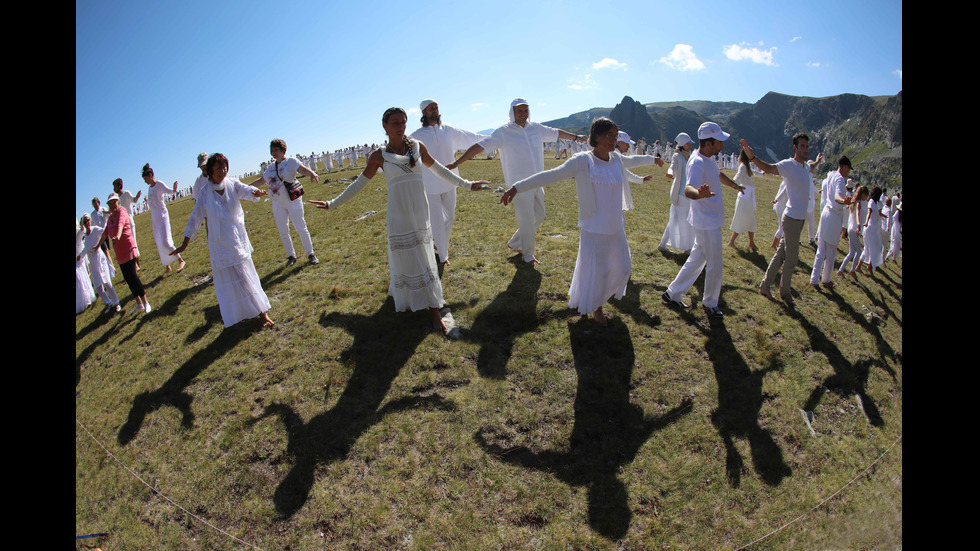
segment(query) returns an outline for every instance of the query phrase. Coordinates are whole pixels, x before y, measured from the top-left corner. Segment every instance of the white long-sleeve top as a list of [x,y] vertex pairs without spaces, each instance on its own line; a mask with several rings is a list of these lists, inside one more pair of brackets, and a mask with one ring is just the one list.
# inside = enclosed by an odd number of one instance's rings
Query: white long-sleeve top
[[[431,156],[444,166],[456,161],[455,152],[460,149],[465,150],[488,136],[470,132],[447,125],[431,125],[420,128],[411,134],[412,137],[422,142]],[[424,167],[422,172],[424,185],[427,194],[442,194],[455,189],[456,185],[448,183],[437,176],[428,168]],[[453,174],[459,175],[458,169],[452,169]]]
[[[208,231],[208,244],[211,263],[213,269],[229,267],[240,263],[250,257],[253,250],[245,228],[244,213],[240,200],[245,199],[255,202],[259,200],[251,194],[258,188],[244,184],[236,178],[228,177],[217,186],[211,182],[200,190],[185,231],[185,237],[193,239],[206,218]],[[222,185],[224,190],[223,195],[216,192]]]
[[[590,172],[590,157],[594,154],[590,151],[576,154],[563,164],[550,170],[540,172],[517,182],[513,186],[520,192],[552,184],[567,179],[575,178],[579,209],[579,221],[580,225],[584,222],[593,218],[597,215],[597,201]],[[614,151],[609,162],[618,161],[623,170],[622,206],[623,210],[629,210],[633,208],[633,204],[628,181],[627,169],[652,164],[657,160],[654,156],[624,156]],[[596,163],[606,163],[600,159],[597,159]]]
[[510,187],[521,180],[544,170],[544,142],[555,142],[558,138],[558,129],[542,125],[532,121],[527,121],[523,127],[513,122],[508,123],[494,130],[490,135],[477,143],[486,151],[500,150],[500,158],[506,184]]

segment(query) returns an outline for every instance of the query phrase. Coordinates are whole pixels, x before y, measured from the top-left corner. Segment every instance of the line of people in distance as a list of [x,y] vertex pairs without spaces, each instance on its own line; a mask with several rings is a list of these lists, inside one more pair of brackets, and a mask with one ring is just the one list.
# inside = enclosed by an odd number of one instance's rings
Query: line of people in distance
[[[602,306],[611,298],[623,298],[632,271],[631,256],[626,237],[624,212],[634,207],[629,183],[646,181],[629,170],[643,165],[664,165],[659,155],[623,155],[631,141],[612,120],[601,116],[593,121],[588,136],[577,135],[531,121],[528,101],[517,97],[508,108],[509,121],[486,136],[443,125],[437,101],[428,98],[420,103],[421,127],[409,136],[407,112],[395,106],[385,111],[380,120],[388,142],[370,154],[364,171],[332,201],[307,201],[318,209],[335,210],[362,191],[379,170],[384,170],[387,192],[387,242],[390,276],[389,291],[398,312],[429,310],[433,329],[448,333],[441,310],[446,306],[437,264],[448,264],[457,188],[474,191],[489,189],[489,181],[468,181],[459,176],[458,167],[482,152],[499,150],[506,190],[499,203],[513,206],[518,227],[506,245],[532,267],[537,265],[535,233],[545,218],[544,187],[565,180],[574,180],[578,205],[579,247],[568,295],[568,306],[604,325],[607,321]],[[731,136],[710,120],[699,127],[697,148],[686,132],[678,135],[668,174],[672,179],[670,218],[660,245],[690,251],[687,259],[661,297],[669,306],[688,308],[681,300],[702,272],[706,272],[702,306],[710,317],[723,317],[719,304],[722,284],[722,227],[726,220],[721,185],[733,188],[743,196],[752,191],[750,163],[760,172],[783,177],[788,203],[781,219],[782,235],[758,291],[771,298],[770,288],[780,276],[779,296],[792,307],[791,280],[798,256],[803,213],[813,189],[807,135],[793,137],[794,157],[772,164],[760,160],[746,141],[742,139],[739,168],[734,180],[722,173],[715,159]],[[228,175],[229,160],[220,153],[198,157],[202,172],[194,186],[195,204],[179,247],[171,245],[166,254],[176,260],[205,223],[214,285],[224,326],[258,317],[264,326],[272,326],[270,306],[254,267],[241,202],[271,195],[276,223],[290,264],[296,261],[288,228],[293,223],[311,263],[317,263],[306,224],[299,174],[319,183],[319,175],[286,154],[286,143],[278,138],[269,144],[273,160],[251,185]],[[843,186],[851,164],[845,157],[830,179],[812,277],[829,284],[844,209],[854,202]],[[575,154],[559,167],[544,171],[544,144],[562,139],[588,143],[592,149]],[[736,208],[735,219],[755,219]],[[118,228],[108,234],[121,237]]]

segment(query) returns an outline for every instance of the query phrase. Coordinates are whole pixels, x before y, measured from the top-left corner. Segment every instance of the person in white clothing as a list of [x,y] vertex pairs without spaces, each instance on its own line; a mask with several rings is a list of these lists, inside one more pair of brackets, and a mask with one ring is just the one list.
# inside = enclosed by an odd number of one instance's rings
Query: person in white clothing
[[[675,139],[676,149],[671,158],[671,164],[667,172],[667,177],[673,180],[670,192],[670,204],[669,219],[658,248],[661,252],[666,253],[670,252],[667,246],[689,253],[694,244],[694,230],[688,219],[691,202],[685,194],[687,164],[690,157],[693,141],[687,133],[680,133]],[[659,140],[654,144],[655,156],[659,157]]]
[[420,162],[445,181],[472,191],[488,189],[488,181],[471,182],[463,179],[436,161],[429,153],[425,144],[406,135],[407,115],[403,109],[392,106],[383,114],[382,125],[388,137],[388,142],[384,149],[377,149],[369,157],[364,171],[337,197],[331,201],[308,201],[319,208],[330,210],[338,208],[362,191],[379,170],[383,170],[388,191],[386,220],[390,277],[388,294],[393,297],[396,312],[429,310],[433,328],[448,335],[448,329],[443,321],[440,310],[445,304],[434,254],[427,202]]
[[[856,280],[857,268],[863,251],[862,238],[862,222],[866,216],[868,199],[870,194],[867,186],[860,185],[854,195],[848,210],[848,241],[849,251],[842,262],[837,272],[842,277],[848,273]],[[848,264],[852,265],[850,272],[846,270]]]
[[754,233],[757,229],[755,188],[753,182],[751,165],[747,154],[742,149],[739,159],[739,165],[733,180],[744,188],[737,196],[734,211],[730,228],[733,232],[728,245],[734,248],[737,236],[741,233],[748,233],[749,247],[754,252],[758,252],[758,248],[754,242]]
[[[444,166],[456,162],[455,154],[457,150],[465,150],[487,136],[452,127],[442,123],[438,103],[432,99],[425,99],[420,104],[422,127],[411,134],[412,137],[424,143],[431,157]],[[422,173],[428,201],[430,221],[434,244],[442,264],[449,265],[449,244],[455,217],[457,187],[442,180],[428,168],[423,168]],[[458,176],[458,169],[451,169]]]
[[520,194],[547,185],[574,178],[579,206],[580,245],[569,291],[569,308],[575,308],[582,315],[592,314],[596,322],[602,325],[607,323],[602,307],[610,298],[623,298],[631,273],[631,255],[626,237],[623,211],[633,208],[629,184],[628,168],[661,163],[661,159],[651,156],[625,156],[617,151],[617,134],[622,134],[612,120],[599,116],[591,125],[589,141],[594,150],[576,154],[559,167],[539,173],[516,183],[503,194],[500,202],[506,206]]
[[688,308],[679,298],[689,290],[701,273],[705,271],[704,293],[701,305],[711,317],[720,318],[724,315],[719,306],[722,278],[722,244],[721,231],[725,218],[724,204],[720,186],[725,185],[741,192],[743,188],[720,171],[712,157],[721,152],[730,134],[723,132],[718,124],[710,121],[702,124],[698,129],[699,149],[692,153],[686,168],[685,196],[692,200],[690,213],[687,217],[694,229],[695,236],[693,248],[687,260],[662,296],[663,301],[680,308]]
[[273,214],[282,244],[287,254],[286,267],[296,263],[296,253],[289,231],[289,223],[293,224],[304,248],[309,262],[316,265],[320,262],[314,253],[312,239],[306,223],[303,201],[289,190],[297,185],[297,173],[306,176],[318,184],[320,180],[318,174],[304,166],[294,157],[286,157],[287,146],[283,139],[273,139],[270,143],[270,153],[275,161],[265,167],[264,172],[251,185],[255,186],[267,184],[269,196],[271,197]]
[[784,233],[772,258],[759,289],[760,294],[772,299],[770,287],[781,274],[780,296],[789,307],[795,306],[792,296],[791,280],[799,257],[800,238],[805,220],[807,207],[812,191],[809,169],[806,163],[809,150],[809,137],[801,132],[792,137],[794,156],[772,165],[756,157],[753,150],[744,139],[740,141],[743,149],[753,163],[765,173],[781,176],[785,185],[786,204],[781,221],[781,227]]
[[[85,248],[82,252],[87,252],[93,289],[106,305],[106,312],[117,312],[121,311],[120,302],[112,283],[112,279],[116,274],[112,263],[102,249],[94,246],[100,242],[104,228],[100,226],[93,226],[89,214],[84,214],[81,220],[85,235],[84,242]],[[82,259],[79,253],[78,260]]]
[[[491,135],[470,147],[458,160],[446,167],[452,169],[485,150],[499,149],[505,182],[510,188],[518,181],[544,170],[544,142],[555,142],[559,137],[585,143],[586,138],[558,129],[545,126],[530,120],[528,101],[522,98],[517,98],[511,102],[508,113],[510,122],[494,130]],[[533,265],[540,264],[535,255],[535,234],[545,217],[544,192],[541,188],[521,195],[513,202],[518,228],[506,246],[522,254],[524,261]]]
[[825,204],[818,227],[818,243],[810,279],[810,284],[814,286],[821,284],[828,288],[832,288],[835,284],[831,280],[837,246],[840,238],[843,215],[843,207],[851,205],[852,197],[847,195],[846,187],[847,183],[847,177],[851,170],[851,162],[848,157],[842,156],[838,163],[838,170],[830,173],[823,192],[825,196]]
[[165,273],[171,273],[171,263],[175,260],[179,260],[178,273],[185,267],[185,262],[180,255],[173,256],[169,254],[174,248],[171,232],[169,212],[166,206],[167,196],[177,192],[178,182],[174,182],[172,188],[168,188],[162,181],[155,179],[153,170],[147,162],[142,169],[142,177],[149,187],[147,196],[147,200],[150,210],[152,231],[161,263],[166,268]]
[[271,305],[263,289],[251,257],[253,249],[246,231],[241,200],[255,201],[268,193],[264,190],[244,184],[238,178],[228,177],[229,165],[227,158],[220,153],[214,153],[208,159],[205,170],[209,178],[209,185],[201,189],[185,230],[183,243],[169,254],[179,255],[196,235],[202,223],[208,224],[207,239],[215,293],[223,323],[226,328],[246,319],[259,317],[263,327],[270,327],[275,324],[268,315]]

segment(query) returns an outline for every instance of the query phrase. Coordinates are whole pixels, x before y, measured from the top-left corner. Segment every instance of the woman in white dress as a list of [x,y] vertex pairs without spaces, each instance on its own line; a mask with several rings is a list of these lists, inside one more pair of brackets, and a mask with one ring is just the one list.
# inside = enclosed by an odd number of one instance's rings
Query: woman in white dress
[[142,177],[149,187],[147,195],[147,203],[149,207],[152,227],[152,231],[162,266],[166,267],[165,273],[171,273],[170,264],[175,260],[179,260],[178,273],[184,268],[185,262],[179,254],[175,257],[170,255],[174,248],[174,244],[172,239],[169,212],[166,206],[166,196],[176,192],[178,184],[176,180],[171,190],[163,182],[155,179],[153,170],[147,162],[142,169]]
[[[692,249],[694,241],[694,229],[688,221],[688,215],[690,211],[690,201],[683,192],[686,184],[686,167],[691,151],[693,141],[687,133],[680,133],[675,139],[676,147],[666,176],[673,179],[670,194],[670,204],[669,220],[658,248],[661,252],[669,252],[668,246],[688,253]],[[655,146],[655,156],[659,156],[659,142]]]
[[738,193],[735,204],[733,217],[730,228],[733,232],[728,245],[735,248],[735,240],[740,233],[748,233],[749,241],[749,248],[756,253],[758,249],[754,242],[754,234],[757,230],[755,189],[753,183],[753,177],[749,159],[743,149],[739,156],[738,166],[734,181],[744,188]]
[[893,206],[893,211],[890,229],[890,247],[886,256],[885,260],[893,260],[897,262],[899,253],[901,248],[901,227],[902,205],[900,200],[897,195],[892,198]]
[[117,312],[121,310],[119,298],[112,284],[112,279],[115,275],[115,270],[111,262],[101,248],[94,248],[101,240],[104,228],[93,224],[90,216],[86,213],[82,218],[85,248],[88,256],[93,288],[106,305],[106,312]]
[[85,250],[84,240],[85,234],[76,221],[76,315],[86,310],[88,306],[96,300],[96,296],[93,289],[87,266],[88,260],[86,255],[84,254]]
[[429,309],[434,329],[448,333],[439,311],[445,304],[436,263],[427,201],[419,161],[445,181],[473,191],[488,189],[488,181],[471,182],[460,178],[431,157],[424,144],[406,135],[407,115],[403,109],[394,107],[386,110],[382,118],[382,125],[388,137],[386,148],[376,150],[370,155],[364,171],[336,198],[330,201],[307,201],[321,209],[335,209],[359,193],[375,175],[379,169],[383,169],[388,190],[386,222],[388,237],[388,253],[390,274],[389,293],[394,299],[395,310],[399,312]]
[[[849,274],[856,279],[858,265],[863,252],[861,222],[866,218],[867,208],[867,201],[870,195],[867,186],[860,185],[854,195],[853,202],[849,205],[848,226],[848,240],[849,252],[842,262],[838,271],[839,275]],[[847,273],[846,268],[850,262],[852,268]]]
[[201,188],[187,225],[182,245],[168,254],[177,256],[184,251],[203,223],[207,223],[207,236],[214,288],[224,326],[229,327],[243,320],[258,317],[264,327],[275,325],[268,315],[271,305],[262,287],[251,257],[253,249],[245,229],[241,200],[257,201],[259,197],[267,195],[266,191],[242,183],[238,178],[228,177],[229,164],[226,157],[218,152],[209,157],[205,169],[210,184]]
[[870,194],[866,219],[863,224],[864,230],[865,246],[856,270],[860,272],[863,263],[868,263],[869,273],[873,275],[875,269],[881,266],[883,260],[881,230],[881,222],[883,217],[881,213],[881,201],[882,189],[878,186],[874,186]]
[[575,154],[559,167],[538,173],[516,183],[504,193],[500,201],[504,205],[510,204],[516,194],[569,179],[575,178],[579,209],[580,243],[574,271],[569,290],[569,306],[583,315],[593,314],[595,321],[604,326],[607,322],[602,307],[612,297],[623,298],[631,273],[631,255],[625,232],[625,221],[623,211],[633,208],[627,169],[662,162],[655,156],[623,156],[615,149],[618,132],[616,124],[608,118],[600,117],[592,122],[589,142],[593,150]]

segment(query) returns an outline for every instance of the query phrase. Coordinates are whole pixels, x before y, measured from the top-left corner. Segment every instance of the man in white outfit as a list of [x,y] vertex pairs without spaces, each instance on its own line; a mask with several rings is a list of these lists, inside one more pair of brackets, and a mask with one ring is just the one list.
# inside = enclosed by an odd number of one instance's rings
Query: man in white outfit
[[824,191],[826,199],[818,227],[818,245],[811,273],[810,284],[815,286],[821,283],[827,288],[831,288],[835,285],[831,280],[837,247],[840,237],[840,228],[842,224],[844,206],[850,205],[852,201],[846,190],[847,178],[851,169],[851,163],[848,157],[842,156],[839,160],[838,170],[830,173],[827,178]]
[[[410,135],[424,144],[432,158],[445,166],[455,162],[455,151],[467,149],[487,136],[463,130],[442,123],[438,103],[432,99],[425,99],[420,104],[422,127]],[[429,205],[430,223],[434,245],[438,252],[439,262],[449,265],[449,243],[455,217],[456,199],[456,186],[445,182],[433,173],[428,167],[422,169],[423,180]],[[458,176],[458,169],[451,170]]]
[[718,307],[722,282],[722,242],[721,229],[725,222],[725,212],[720,185],[725,185],[742,192],[743,188],[721,172],[713,157],[721,152],[730,134],[723,132],[717,123],[705,122],[698,129],[700,147],[690,155],[687,165],[685,196],[692,200],[688,219],[694,229],[695,236],[693,248],[687,260],[661,297],[664,301],[680,308],[688,308],[680,299],[690,288],[703,271],[705,271],[704,293],[702,299],[702,306],[711,317],[722,318],[724,313]]
[[[510,188],[518,181],[544,170],[544,143],[556,141],[560,138],[585,142],[588,138],[530,121],[528,102],[522,98],[517,98],[510,103],[509,116],[510,122],[494,130],[491,135],[469,148],[456,162],[446,166],[453,169],[483,151],[499,149],[506,186]],[[521,253],[525,262],[535,265],[540,263],[535,257],[535,233],[545,218],[544,189],[538,188],[532,191],[518,194],[513,202],[518,225],[518,229],[508,243],[508,247]]]

